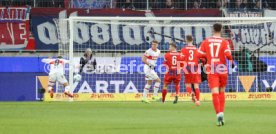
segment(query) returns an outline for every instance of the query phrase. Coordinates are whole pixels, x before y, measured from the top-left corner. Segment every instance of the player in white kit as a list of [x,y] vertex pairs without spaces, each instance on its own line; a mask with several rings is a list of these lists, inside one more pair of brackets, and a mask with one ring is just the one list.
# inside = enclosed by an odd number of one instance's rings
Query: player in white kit
[[56,82],[58,82],[64,86],[65,88],[64,94],[72,98],[73,96],[70,92],[70,88],[66,79],[64,75],[64,65],[69,63],[69,61],[64,59],[63,60],[61,56],[59,56],[55,59],[42,59],[42,62],[49,64],[50,64],[49,80],[48,83],[48,92],[50,93],[50,97],[53,98],[54,91],[54,86]]
[[160,79],[154,69],[156,65],[157,60],[160,55],[160,51],[158,48],[158,41],[154,40],[153,42],[152,40],[151,48],[147,50],[144,54],[142,58],[142,62],[144,63],[144,69],[146,84],[144,88],[144,90],[142,98],[142,102],[149,103],[150,103],[148,99],[147,98],[147,94],[148,94],[153,81],[155,82],[154,87],[154,94],[152,98],[152,99],[156,101],[159,100],[158,96],[158,92],[160,85],[161,80]]

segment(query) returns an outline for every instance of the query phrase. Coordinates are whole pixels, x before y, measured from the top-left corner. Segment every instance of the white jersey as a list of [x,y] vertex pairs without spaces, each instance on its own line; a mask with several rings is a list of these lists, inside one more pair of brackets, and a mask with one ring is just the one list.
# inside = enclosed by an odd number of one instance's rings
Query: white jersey
[[156,66],[157,60],[160,55],[160,50],[158,49],[155,51],[150,48],[150,49],[147,50],[144,54],[144,55],[147,59],[147,62],[151,65]]
[[49,75],[58,73],[63,75],[64,73],[64,65],[68,63],[69,63],[69,61],[64,59],[42,59],[42,62],[49,64],[50,64],[50,70]]
[[[152,66],[156,66],[157,60],[160,55],[160,50],[158,49],[155,51],[150,48],[150,49],[147,50],[144,54],[144,55],[147,59],[147,62]],[[155,80],[159,78],[157,74],[154,69],[149,67],[149,66],[145,64],[144,67],[145,79],[148,80]]]

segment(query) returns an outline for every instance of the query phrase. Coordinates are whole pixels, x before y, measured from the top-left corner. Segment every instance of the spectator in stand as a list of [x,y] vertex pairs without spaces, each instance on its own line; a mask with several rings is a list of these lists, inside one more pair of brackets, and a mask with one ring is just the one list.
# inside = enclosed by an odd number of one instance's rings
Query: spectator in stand
[[276,1],[274,0],[266,0],[268,4],[271,9],[276,10]]
[[238,9],[244,9],[246,6],[243,2],[242,0],[236,0],[235,3],[235,8]]
[[174,0],[174,7],[178,9],[185,9],[186,7],[186,0]]
[[117,7],[120,8],[124,8],[133,9],[134,7],[132,1],[133,0],[117,0]]
[[268,2],[265,0],[259,1],[261,0],[256,0],[256,5],[255,3],[254,9],[268,8],[269,8]]
[[166,0],[166,8],[170,8],[173,9],[174,8],[173,5],[173,0]]
[[0,6],[20,6],[33,5],[33,0],[1,0],[0,2]]
[[246,9],[252,9],[253,7],[253,0],[243,0],[242,2],[242,6]]
[[201,1],[197,0],[194,0],[193,5],[193,9],[199,9],[201,4]]
[[228,0],[217,0],[216,4],[216,8],[227,8],[228,6]]
[[[145,10],[147,7],[147,3],[145,2],[141,2],[141,0],[132,0],[133,5],[132,8],[133,9],[135,9],[142,10],[140,9]],[[155,0],[149,0],[149,8],[153,7],[152,6],[152,2]]]
[[166,0],[156,0],[156,4],[157,8],[166,8]]
[[261,9],[261,5],[260,1],[256,1],[256,3],[254,7],[254,9]]
[[64,0],[47,0],[49,1],[41,0],[36,0],[36,6],[39,7],[64,7]]

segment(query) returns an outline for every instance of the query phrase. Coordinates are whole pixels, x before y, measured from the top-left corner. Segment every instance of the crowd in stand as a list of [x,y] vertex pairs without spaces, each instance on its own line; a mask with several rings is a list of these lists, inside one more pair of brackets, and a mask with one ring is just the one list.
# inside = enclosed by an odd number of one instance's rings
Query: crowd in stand
[[[148,0],[149,2],[150,3],[145,2],[141,2],[141,0],[73,0],[74,1],[81,1],[78,3],[84,4],[85,2],[86,1],[90,1],[91,5],[82,6],[80,6],[86,8],[89,6],[89,8],[120,8],[141,9],[145,9],[148,7],[151,9],[162,9],[166,8],[173,9],[197,9],[202,8],[200,9],[211,8],[220,8],[243,9],[276,9],[276,1],[274,0]],[[0,5],[1,6],[22,6],[29,5],[39,7],[66,7],[66,5],[70,5],[71,4],[71,0],[1,0]],[[73,6],[71,5],[71,7],[75,7]]]
[[[276,1],[274,0],[187,0],[187,4],[185,0],[149,0],[149,7],[153,9],[167,8],[178,9],[186,9],[186,8],[190,9],[209,8],[223,8],[242,9],[258,9],[265,8],[272,9],[276,9]],[[142,3],[137,0],[117,0],[116,6],[120,8],[125,7],[131,8],[134,7],[142,8],[146,6],[146,3]]]

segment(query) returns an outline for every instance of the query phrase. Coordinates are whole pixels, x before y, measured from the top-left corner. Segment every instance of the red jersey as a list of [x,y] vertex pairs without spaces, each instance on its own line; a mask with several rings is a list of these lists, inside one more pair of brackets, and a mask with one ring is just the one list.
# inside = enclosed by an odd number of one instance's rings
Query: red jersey
[[182,61],[181,53],[180,53],[176,51],[174,52],[167,52],[164,56],[164,64],[167,65],[169,70],[175,70],[179,69],[178,66],[181,67],[182,64],[180,64],[180,61]]
[[167,52],[164,56],[164,64],[167,65],[167,69],[168,69],[164,77],[164,84],[167,85],[171,83],[172,82],[174,82],[175,85],[179,85],[179,84],[181,80],[181,72],[180,67],[184,66],[183,65],[183,62],[181,65],[182,57],[181,53],[180,53],[176,51],[174,52]]
[[220,37],[216,37],[214,36],[210,38],[204,40],[201,45],[198,52],[203,55],[207,58],[207,64],[211,65],[212,63],[215,64],[222,64],[226,65],[226,57],[230,60],[232,60],[231,50],[230,49],[228,41]]
[[198,65],[198,50],[195,46],[189,45],[183,48],[182,49],[181,51],[183,56],[184,56],[184,61],[189,65]]

